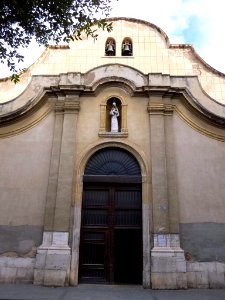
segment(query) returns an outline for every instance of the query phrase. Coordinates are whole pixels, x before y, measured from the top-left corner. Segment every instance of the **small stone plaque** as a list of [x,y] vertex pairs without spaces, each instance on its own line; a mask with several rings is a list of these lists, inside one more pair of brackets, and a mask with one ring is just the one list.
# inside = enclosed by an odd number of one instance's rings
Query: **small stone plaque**
[[166,247],[166,235],[158,235],[158,246],[161,247]]

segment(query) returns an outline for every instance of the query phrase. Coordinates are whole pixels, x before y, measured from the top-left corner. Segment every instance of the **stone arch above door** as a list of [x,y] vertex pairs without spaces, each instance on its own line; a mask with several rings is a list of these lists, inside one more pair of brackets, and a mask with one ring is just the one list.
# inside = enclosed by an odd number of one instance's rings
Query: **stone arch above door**
[[84,176],[100,175],[117,176],[121,175],[126,176],[141,176],[141,170],[138,162],[135,157],[126,150],[120,148],[114,147],[108,147],[103,149],[102,149],[95,152],[88,161],[85,169]]
[[140,167],[142,179],[144,181],[147,179],[145,178],[150,176],[150,171],[151,167],[149,158],[146,155],[144,151],[135,144],[131,143],[127,140],[124,142],[118,141],[114,141],[112,138],[110,141],[101,143],[98,142],[90,144],[88,148],[80,154],[77,158],[77,163],[75,169],[75,173],[76,171],[75,177],[79,178],[78,182],[82,181],[82,178],[85,172],[85,168],[89,160],[94,154],[103,149],[112,148],[122,149],[122,150],[126,151],[132,155],[137,161]]

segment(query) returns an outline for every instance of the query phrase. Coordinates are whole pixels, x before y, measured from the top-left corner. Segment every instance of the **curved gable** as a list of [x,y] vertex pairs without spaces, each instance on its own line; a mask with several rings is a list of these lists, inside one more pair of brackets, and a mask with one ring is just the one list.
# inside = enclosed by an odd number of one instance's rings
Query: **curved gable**
[[[22,75],[20,83],[15,85],[6,79],[0,80],[0,103],[4,103],[13,99],[23,92],[31,80],[31,76],[58,76],[64,74],[80,73],[84,74],[101,66],[112,65],[116,64],[133,68],[144,74],[160,74],[174,76],[196,76],[198,79],[205,93],[221,104],[225,104],[225,75],[209,66],[196,52],[191,45],[171,45],[167,36],[160,28],[151,23],[131,18],[112,18],[108,20],[113,23],[113,31],[109,33],[96,28],[98,32],[98,39],[94,40],[90,38],[83,37],[83,39],[78,41],[73,41],[67,46],[52,46],[47,49],[40,58],[26,73]],[[132,56],[121,56],[121,49],[122,43],[125,37],[131,38],[133,45]],[[105,43],[110,36],[114,39],[117,47],[115,56],[105,56]]]

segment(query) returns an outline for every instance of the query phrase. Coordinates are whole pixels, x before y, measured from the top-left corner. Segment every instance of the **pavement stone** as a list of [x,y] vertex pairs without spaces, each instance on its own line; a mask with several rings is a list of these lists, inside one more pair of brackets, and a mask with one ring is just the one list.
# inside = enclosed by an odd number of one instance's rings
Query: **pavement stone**
[[104,285],[84,284],[80,284],[76,287],[47,287],[30,284],[0,284],[0,299],[3,300],[72,300],[225,300],[225,290],[221,289],[199,289],[177,290],[158,290],[144,289],[140,286],[126,285]]

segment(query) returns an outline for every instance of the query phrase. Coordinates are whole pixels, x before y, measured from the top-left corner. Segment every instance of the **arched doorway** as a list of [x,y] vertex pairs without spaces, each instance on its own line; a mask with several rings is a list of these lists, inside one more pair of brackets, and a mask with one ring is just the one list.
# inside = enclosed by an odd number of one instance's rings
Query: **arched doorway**
[[127,151],[116,147],[111,147],[98,150],[89,160],[84,171],[83,186],[82,211],[81,226],[80,251],[79,276],[80,282],[95,282],[142,284],[142,201],[141,197],[142,193],[140,166],[134,156]]

